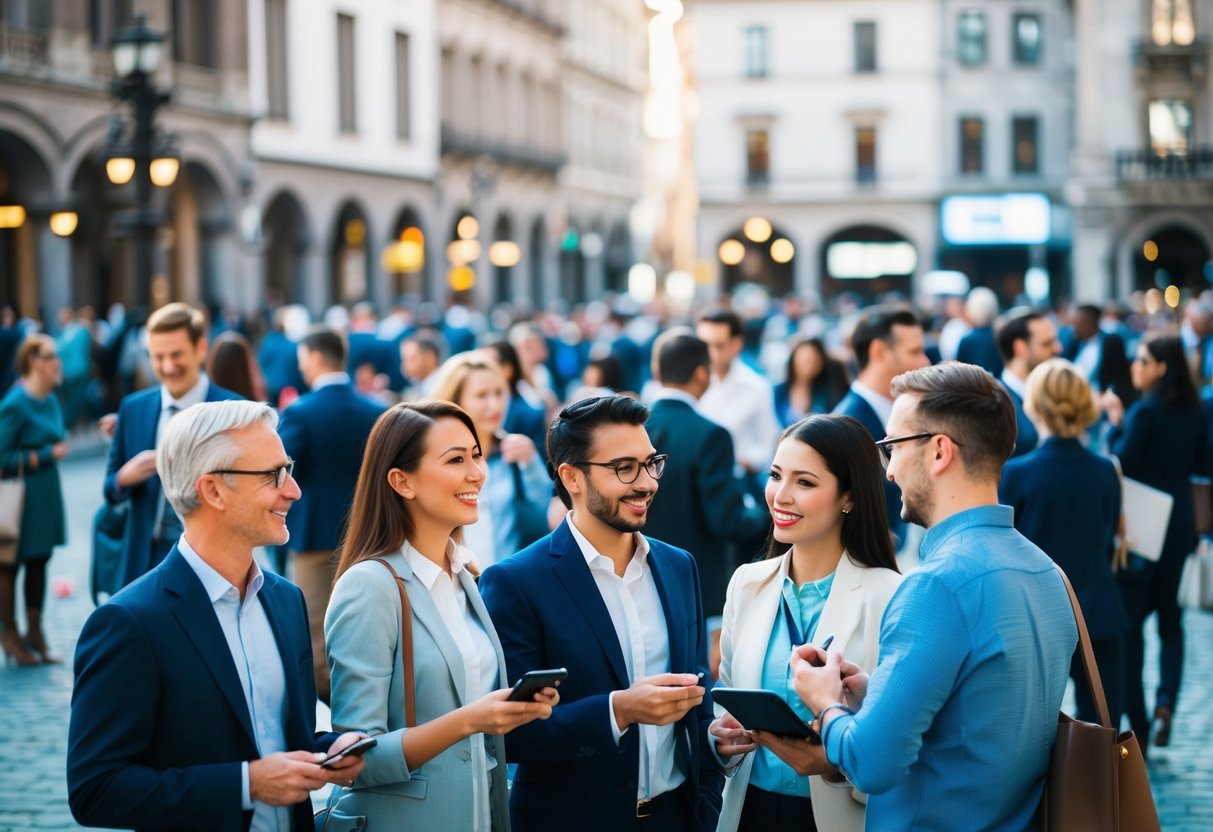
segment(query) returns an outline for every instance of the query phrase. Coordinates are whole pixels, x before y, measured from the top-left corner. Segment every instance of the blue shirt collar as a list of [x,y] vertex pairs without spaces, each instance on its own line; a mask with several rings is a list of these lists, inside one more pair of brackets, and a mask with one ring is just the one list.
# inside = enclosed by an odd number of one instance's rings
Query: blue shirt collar
[[[239,592],[239,588],[234,586],[203,559],[182,535],[178,541],[178,549],[183,558],[197,575],[212,604],[219,602],[230,591]],[[254,559],[250,581],[246,588],[245,603],[255,600],[264,582],[264,576]]]
[[986,505],[958,512],[928,529],[923,538],[920,549],[920,559],[925,562],[933,557],[953,535],[969,529],[984,526],[1013,528],[1014,511],[1011,507],[1003,505]]

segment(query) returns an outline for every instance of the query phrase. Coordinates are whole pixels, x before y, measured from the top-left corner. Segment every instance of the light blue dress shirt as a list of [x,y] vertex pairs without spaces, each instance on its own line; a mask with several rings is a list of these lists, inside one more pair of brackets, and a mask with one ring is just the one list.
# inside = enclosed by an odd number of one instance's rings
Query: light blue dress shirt
[[881,627],[879,659],[862,706],[854,717],[843,715],[828,722],[824,734],[827,756],[868,799],[867,830],[1025,830],[1040,802],[1077,633],[1073,611],[1062,581],[1048,557],[1013,528],[1013,511],[1009,507],[990,505],[959,512],[928,530],[921,544],[922,567],[906,577],[886,608]]
[[[185,560],[198,576],[213,607],[229,648],[241,685],[260,756],[286,751],[285,731],[286,679],[277,643],[258,594],[264,582],[264,577],[254,561],[243,603],[238,589],[204,561],[182,535],[178,542],[178,549]],[[290,832],[292,819],[290,807],[277,807],[250,799],[249,761],[242,763],[242,807],[253,810],[251,832]]]
[[[812,637],[831,590],[834,579],[834,572],[818,581],[806,582],[798,588],[789,576],[783,578],[782,594],[783,600],[777,609],[772,628],[762,672],[762,688],[779,694],[805,722],[811,721],[814,717],[795,691],[789,659],[794,646],[784,611],[785,602],[797,620],[802,642]],[[749,784],[772,793],[798,797],[811,798],[808,777],[801,776],[769,750],[760,747],[756,751]]]
[[[477,523],[464,527],[465,544],[474,552],[477,565],[482,569],[515,553],[520,550],[514,506],[517,493],[514,474],[509,463],[505,462],[499,452],[487,458],[487,477],[481,493],[480,518]],[[521,478],[527,500],[545,512],[552,495],[552,481],[537,453],[529,463],[520,467]]]

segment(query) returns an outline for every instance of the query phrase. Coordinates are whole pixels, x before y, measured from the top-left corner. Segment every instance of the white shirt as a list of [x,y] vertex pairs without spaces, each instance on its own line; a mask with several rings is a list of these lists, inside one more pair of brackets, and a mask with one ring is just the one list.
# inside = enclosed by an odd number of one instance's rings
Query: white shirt
[[[438,565],[417,551],[406,541],[403,552],[414,574],[427,589],[461,655],[465,672],[465,702],[471,703],[498,688],[499,668],[495,649],[483,625],[469,604],[458,575],[472,559],[472,553],[466,548],[451,541],[446,549],[451,569],[450,576]],[[490,772],[498,762],[487,753],[487,738],[482,732],[470,736],[473,772],[474,830],[488,832],[491,828],[489,793]]]
[[[210,601],[223,633],[238,675],[260,757],[287,751],[285,735],[286,678],[276,640],[259,597],[265,577],[254,561],[243,601],[239,590],[198,555],[183,535],[178,541],[178,548],[182,556],[198,577]],[[242,762],[242,808],[254,811],[250,832],[289,832],[292,828],[292,808],[252,801],[249,779],[249,761]]]
[[764,471],[769,466],[775,450],[780,431],[774,408],[772,387],[768,381],[738,358],[733,361],[727,374],[723,379],[713,374],[708,389],[698,402],[698,409],[703,415],[726,428],[732,436],[737,457],[752,471]]
[[1026,381],[1013,374],[1009,369],[1004,368],[999,378],[1005,386],[1019,396],[1021,400],[1026,399],[1027,388]]
[[870,405],[878,417],[883,427],[887,426],[893,406],[893,399],[876,391],[856,379],[851,386],[851,390],[858,396]]
[[667,400],[680,401],[690,406],[695,412],[699,412],[699,400],[690,394],[683,390],[675,388],[661,386],[656,389],[651,398],[650,404],[654,404],[659,401]]
[[348,373],[343,371],[334,371],[321,374],[314,379],[310,386],[312,392],[328,386],[337,385],[347,385],[351,383],[351,379]]
[[[642,534],[635,533],[635,551],[621,578],[615,574],[613,561],[597,551],[575,525],[570,511],[567,517],[569,528],[585,559],[607,609],[621,646],[630,683],[652,675],[670,672],[669,641],[664,612],[651,569],[648,564],[649,544]],[[678,770],[675,758],[675,724],[660,726],[639,724],[639,760],[638,799],[654,797],[677,788],[685,781],[685,774]],[[612,692],[608,706],[610,722],[617,745],[624,731],[619,729],[615,718]]]

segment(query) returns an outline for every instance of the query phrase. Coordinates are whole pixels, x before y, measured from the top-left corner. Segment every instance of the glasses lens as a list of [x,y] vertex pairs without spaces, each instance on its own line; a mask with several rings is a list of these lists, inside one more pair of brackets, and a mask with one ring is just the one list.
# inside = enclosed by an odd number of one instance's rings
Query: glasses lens
[[276,488],[281,489],[284,485],[287,477],[293,475],[293,472],[295,464],[293,460],[284,465],[276,469]]
[[665,469],[668,458],[666,455],[661,455],[654,458],[646,464],[646,468],[651,477],[655,479],[660,479]]

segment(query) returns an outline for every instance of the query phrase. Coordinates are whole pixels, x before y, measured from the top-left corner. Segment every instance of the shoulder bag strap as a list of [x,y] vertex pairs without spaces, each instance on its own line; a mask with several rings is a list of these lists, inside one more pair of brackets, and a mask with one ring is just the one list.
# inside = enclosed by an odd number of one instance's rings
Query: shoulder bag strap
[[381,564],[390,572],[397,585],[401,603],[401,639],[403,658],[405,711],[407,727],[416,727],[414,669],[411,612],[411,607],[404,582],[390,564],[384,558],[370,559]]
[[1065,585],[1075,616],[1086,679],[1101,722],[1102,726],[1109,729],[1118,729],[1112,724],[1100,675],[1094,657],[1092,645],[1083,614],[1069,579],[1061,568],[1054,564]]

